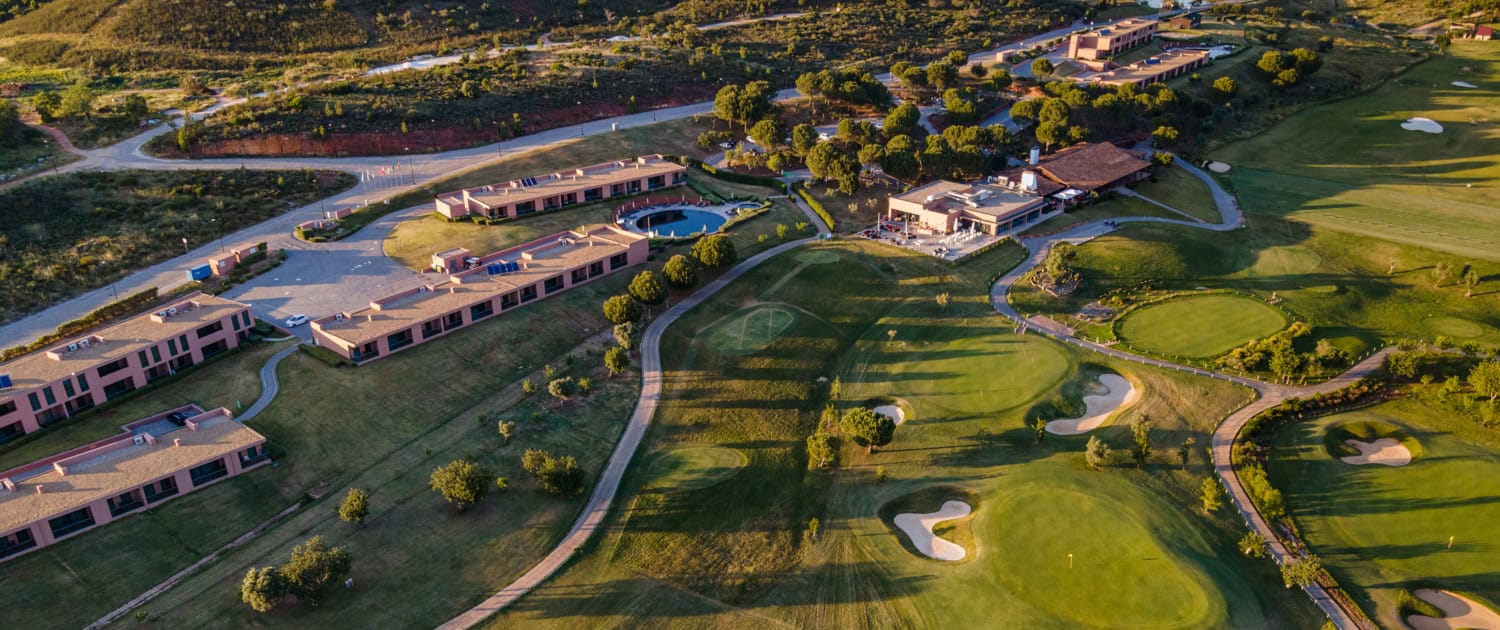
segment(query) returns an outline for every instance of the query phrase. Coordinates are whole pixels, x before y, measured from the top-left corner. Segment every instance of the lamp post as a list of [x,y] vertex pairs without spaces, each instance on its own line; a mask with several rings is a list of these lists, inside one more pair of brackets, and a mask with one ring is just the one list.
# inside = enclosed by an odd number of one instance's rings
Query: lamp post
[[[223,233],[221,232],[219,235],[219,243],[221,247],[221,253],[227,253],[227,250],[225,246]],[[212,218],[211,221],[216,227],[217,218]]]
[[181,240],[184,246],[185,255],[189,253],[188,243],[188,239],[184,236]]

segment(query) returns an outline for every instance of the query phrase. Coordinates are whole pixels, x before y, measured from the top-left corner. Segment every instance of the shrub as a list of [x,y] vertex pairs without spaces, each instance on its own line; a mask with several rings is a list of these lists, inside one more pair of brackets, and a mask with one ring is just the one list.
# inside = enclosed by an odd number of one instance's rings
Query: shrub
[[645,304],[659,304],[665,301],[667,294],[667,289],[655,273],[649,270],[643,270],[634,277],[628,287],[629,293],[636,299]]
[[695,271],[690,260],[684,255],[678,254],[671,257],[663,267],[663,274],[671,287],[682,289],[690,288],[696,284],[697,280]]
[[725,235],[715,234],[701,239],[692,246],[690,253],[701,263],[710,268],[720,268],[732,265],[737,261],[737,254],[733,244]]
[[618,325],[630,322],[638,322],[644,315],[644,309],[642,305],[627,295],[618,295],[607,299],[603,304],[603,312],[607,320],[612,324]]
[[478,464],[468,459],[458,459],[434,470],[428,485],[461,511],[483,499],[490,486],[488,482],[493,478],[494,474]]
[[328,365],[335,368],[354,365],[351,361],[324,347],[303,344],[299,346],[299,350]]

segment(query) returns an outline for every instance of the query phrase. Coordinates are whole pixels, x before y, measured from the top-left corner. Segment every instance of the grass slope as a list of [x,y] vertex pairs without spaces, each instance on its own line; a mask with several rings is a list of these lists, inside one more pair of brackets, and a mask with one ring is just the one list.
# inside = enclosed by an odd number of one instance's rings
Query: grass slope
[[[1495,572],[1496,539],[1500,536],[1500,505],[1488,490],[1500,469],[1500,441],[1494,433],[1413,398],[1292,425],[1276,436],[1269,469],[1274,483],[1285,492],[1287,507],[1312,550],[1376,620],[1393,627],[1399,625],[1394,609],[1400,589],[1432,586],[1465,592],[1492,606],[1500,605],[1500,575]],[[1329,454],[1324,434],[1350,422],[1393,425],[1420,446],[1421,456],[1405,467],[1355,466],[1342,463]],[[1449,535],[1455,537],[1452,549],[1447,548]]]
[[[1500,51],[1481,42],[1459,42],[1445,55],[1422,63],[1364,95],[1306,109],[1263,134],[1214,152],[1213,157],[1236,167],[1229,175],[1247,210],[1471,257],[1500,261],[1500,216],[1493,212],[1495,190],[1500,184],[1500,131],[1493,126],[1500,113]],[[1399,123],[1416,116],[1432,118],[1445,127],[1440,135],[1401,130]],[[1478,84],[1479,90],[1449,85],[1456,80]]]
[[[1034,627],[1131,622],[1139,627],[1288,626],[1316,624],[1307,602],[1282,591],[1268,563],[1245,561],[1231,550],[1240,528],[1228,514],[1206,519],[1184,514],[1206,469],[1198,456],[1189,472],[1155,462],[1142,471],[1117,467],[1101,474],[1082,470],[1081,439],[1050,439],[1038,448],[1026,421],[1048,406],[1078,405],[1084,367],[1070,349],[1037,336],[1014,336],[993,312],[985,298],[990,278],[1015,264],[1019,252],[1006,247],[954,268],[920,255],[859,240],[816,246],[838,257],[839,274],[798,272],[775,292],[775,298],[802,315],[766,348],[749,355],[716,351],[701,331],[762,303],[760,293],[803,265],[802,256],[789,254],[767,262],[679,321],[664,338],[665,390],[661,407],[643,446],[647,457],[687,446],[714,445],[745,451],[750,463],[738,475],[707,490],[666,496],[649,489],[650,474],[632,468],[605,533],[563,573],[489,622],[489,627],[603,627],[649,623],[672,627],[775,625],[834,627]],[[816,426],[826,388],[818,380],[838,375],[842,381],[840,408],[885,395],[910,404],[914,418],[896,430],[895,442],[871,455],[845,441],[835,472],[807,471],[802,441]],[[1233,386],[1160,371],[1108,366],[1139,378],[1150,394],[1127,414],[1150,414],[1160,450],[1193,435],[1202,444],[1214,422],[1246,398]],[[977,553],[963,563],[938,565],[913,555],[880,514],[890,502],[930,495],[938,485],[961,496],[979,496],[978,513],[954,536]],[[1067,598],[1055,587],[1104,588],[1111,580],[1140,578],[1163,588],[1143,590],[1136,598]],[[1071,551],[1095,571],[1062,575]],[[1099,434],[1122,449],[1129,431],[1111,426]],[[942,290],[954,294],[949,309],[940,309],[931,297]],[[812,516],[823,524],[816,541],[804,534]],[[1042,542],[1062,526],[1075,528],[1055,542]],[[877,467],[886,470],[886,483],[873,482]]]

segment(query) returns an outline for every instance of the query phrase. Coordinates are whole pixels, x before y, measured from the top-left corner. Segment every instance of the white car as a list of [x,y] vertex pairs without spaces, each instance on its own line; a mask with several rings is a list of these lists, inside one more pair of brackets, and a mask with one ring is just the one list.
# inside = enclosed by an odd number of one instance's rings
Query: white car
[[302,314],[298,314],[288,318],[285,322],[285,326],[289,328],[294,328],[306,324],[309,320],[308,316]]

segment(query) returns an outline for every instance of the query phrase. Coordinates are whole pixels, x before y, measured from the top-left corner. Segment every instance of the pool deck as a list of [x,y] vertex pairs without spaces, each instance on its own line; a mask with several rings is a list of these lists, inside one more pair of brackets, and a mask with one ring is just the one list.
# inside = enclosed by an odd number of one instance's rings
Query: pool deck
[[[759,203],[747,201],[732,201],[724,204],[712,205],[682,204],[667,204],[638,209],[620,216],[616,221],[621,227],[630,231],[653,237],[672,238],[686,237],[692,234],[717,232],[723,224],[736,217],[740,210],[760,207]],[[679,236],[674,229],[663,237],[660,229],[641,230],[636,224],[638,220],[656,214],[670,211],[694,211],[715,214],[724,221],[711,229],[694,229]]]

